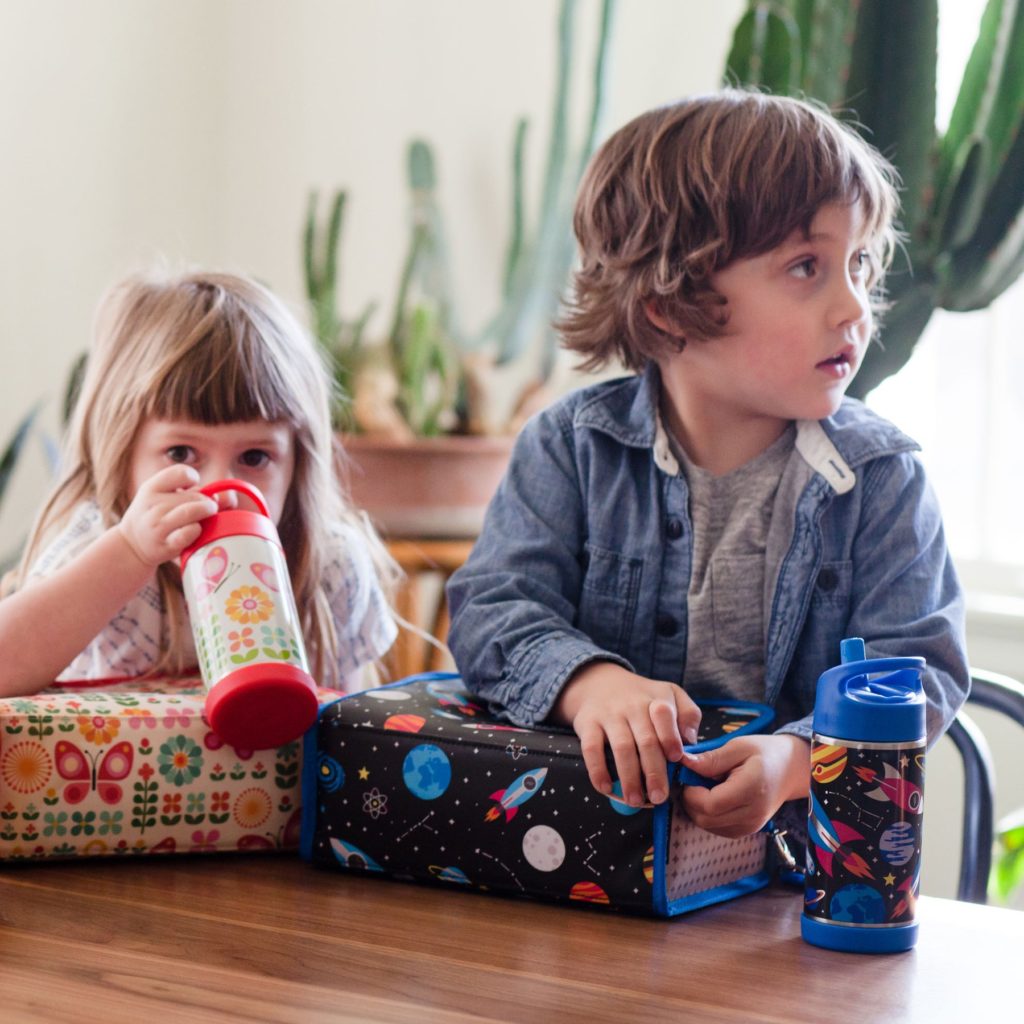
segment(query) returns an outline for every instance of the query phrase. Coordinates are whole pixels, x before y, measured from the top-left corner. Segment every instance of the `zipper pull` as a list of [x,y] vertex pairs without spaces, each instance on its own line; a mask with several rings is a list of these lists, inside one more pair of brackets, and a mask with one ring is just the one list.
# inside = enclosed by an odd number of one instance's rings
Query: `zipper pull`
[[797,870],[797,863],[790,850],[785,838],[787,831],[776,827],[773,824],[770,828],[770,835],[774,845],[777,854],[785,869],[792,872]]

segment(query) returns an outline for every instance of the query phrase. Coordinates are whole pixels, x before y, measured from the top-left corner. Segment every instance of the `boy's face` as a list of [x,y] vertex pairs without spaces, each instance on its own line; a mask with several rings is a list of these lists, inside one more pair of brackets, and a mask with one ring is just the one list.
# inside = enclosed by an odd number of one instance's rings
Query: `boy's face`
[[688,339],[684,350],[662,362],[663,375],[682,391],[683,406],[725,428],[737,420],[764,419],[767,425],[797,419],[821,419],[834,413],[859,367],[873,327],[867,293],[871,270],[861,206],[835,203],[820,208],[806,236],[798,230],[776,248],[758,256],[734,262],[713,276],[712,285],[727,301],[728,323],[723,337]]

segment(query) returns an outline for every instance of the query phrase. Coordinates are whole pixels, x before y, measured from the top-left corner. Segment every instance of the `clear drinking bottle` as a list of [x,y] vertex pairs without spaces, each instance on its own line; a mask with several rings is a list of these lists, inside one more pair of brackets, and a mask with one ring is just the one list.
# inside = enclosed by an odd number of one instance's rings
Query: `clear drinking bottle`
[[864,640],[855,637],[841,642],[841,664],[822,673],[817,684],[812,743],[805,900],[801,929],[804,940],[822,947],[857,952],[895,952],[912,948],[917,938],[915,907],[918,898],[922,841],[924,768],[926,735],[924,695],[920,675],[926,663],[919,657],[866,659]]
[[202,521],[200,537],[180,555],[182,578],[200,668],[207,691],[204,711],[212,729],[235,748],[254,750],[278,746],[299,737],[315,720],[318,704],[315,684],[310,674],[284,552],[260,490],[240,480],[226,479],[200,488],[208,496],[231,490],[247,496],[258,510],[224,509]]

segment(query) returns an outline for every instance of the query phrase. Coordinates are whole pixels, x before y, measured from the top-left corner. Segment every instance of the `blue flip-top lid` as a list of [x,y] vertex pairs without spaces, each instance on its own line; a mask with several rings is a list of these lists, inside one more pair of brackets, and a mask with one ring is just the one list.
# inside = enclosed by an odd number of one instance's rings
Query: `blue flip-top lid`
[[867,742],[914,742],[923,740],[926,734],[926,704],[920,674],[926,664],[924,658],[912,657],[867,659],[863,639],[850,637],[841,643],[841,664],[825,671],[818,679],[814,717],[814,732],[822,736]]

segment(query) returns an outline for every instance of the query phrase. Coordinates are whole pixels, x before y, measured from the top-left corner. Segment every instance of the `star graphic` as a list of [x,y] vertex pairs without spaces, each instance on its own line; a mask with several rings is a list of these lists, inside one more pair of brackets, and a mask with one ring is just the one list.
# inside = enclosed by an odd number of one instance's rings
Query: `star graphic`
[[909,758],[905,755],[899,759],[899,763],[901,768],[906,769],[909,765]]
[[368,779],[369,775],[369,770],[365,767],[363,767],[358,770],[359,779],[364,781]]
[[890,886],[894,885],[895,881],[895,876],[890,873],[884,876],[883,880],[886,885]]

